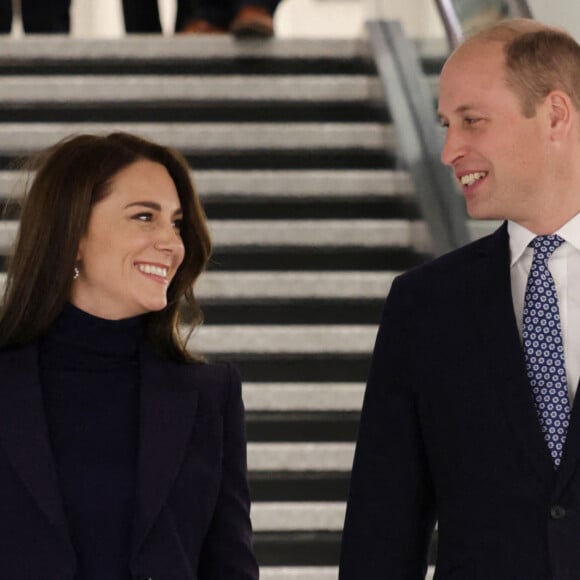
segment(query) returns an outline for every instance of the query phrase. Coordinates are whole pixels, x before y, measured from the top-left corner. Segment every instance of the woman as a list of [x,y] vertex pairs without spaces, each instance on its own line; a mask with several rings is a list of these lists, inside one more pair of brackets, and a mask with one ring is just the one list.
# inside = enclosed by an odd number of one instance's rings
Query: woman
[[194,326],[201,319],[191,288],[209,258],[210,242],[203,210],[190,182],[187,164],[178,153],[128,134],[119,133],[103,136],[80,135],[56,145],[41,157],[21,215],[20,232],[9,268],[0,334],[0,578],[46,580],[129,580],[258,579],[257,565],[252,552],[240,377],[230,365],[205,363],[189,354],[178,331],[180,302],[187,301],[194,312]]

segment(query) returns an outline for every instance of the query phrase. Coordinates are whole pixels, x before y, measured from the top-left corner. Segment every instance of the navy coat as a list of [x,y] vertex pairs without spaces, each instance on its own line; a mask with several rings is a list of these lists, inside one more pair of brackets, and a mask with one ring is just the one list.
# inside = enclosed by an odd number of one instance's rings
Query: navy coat
[[[259,575],[253,553],[246,466],[246,443],[240,377],[233,367],[223,364],[187,364],[161,360],[145,345],[141,350],[140,433],[137,481],[137,502],[133,525],[130,567],[134,578],[160,580],[256,580]],[[37,344],[0,351],[0,579],[71,580],[75,578],[76,558],[69,534],[48,438],[39,378]]]
[[436,519],[438,523],[438,553],[435,580],[579,580],[580,574],[580,395],[576,397],[561,466],[556,473],[543,438],[530,387],[512,303],[507,227],[505,223],[496,233],[396,278],[387,300],[379,330],[362,413],[343,539],[340,580],[418,580],[424,578],[429,541]]

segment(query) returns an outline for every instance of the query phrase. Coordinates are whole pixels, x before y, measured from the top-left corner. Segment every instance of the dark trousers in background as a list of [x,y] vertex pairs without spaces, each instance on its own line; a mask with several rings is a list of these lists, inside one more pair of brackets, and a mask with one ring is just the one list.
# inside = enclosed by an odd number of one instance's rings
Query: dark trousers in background
[[[226,28],[242,6],[247,5],[258,6],[264,8],[272,14],[281,0],[178,0],[175,30],[179,31],[183,29],[186,23],[195,19],[205,19],[215,25]],[[125,28],[128,33],[155,33],[161,31],[160,21],[157,0],[123,0],[123,10],[125,22]]]
[[[23,26],[25,33],[60,33],[67,34],[70,30],[70,6],[71,0],[21,0],[21,9]],[[0,33],[9,33],[11,29],[13,16],[12,7],[12,0],[0,0]]]

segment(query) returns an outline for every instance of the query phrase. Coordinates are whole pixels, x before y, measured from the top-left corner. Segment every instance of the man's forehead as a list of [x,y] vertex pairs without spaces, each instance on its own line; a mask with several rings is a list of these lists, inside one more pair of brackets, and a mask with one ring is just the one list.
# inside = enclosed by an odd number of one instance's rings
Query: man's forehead
[[492,66],[496,69],[498,65],[502,66],[505,62],[504,44],[497,41],[481,40],[473,39],[465,42],[461,45],[449,56],[442,69],[442,75],[450,69],[461,69],[464,67],[469,67],[472,63],[476,63],[480,67],[487,68]]

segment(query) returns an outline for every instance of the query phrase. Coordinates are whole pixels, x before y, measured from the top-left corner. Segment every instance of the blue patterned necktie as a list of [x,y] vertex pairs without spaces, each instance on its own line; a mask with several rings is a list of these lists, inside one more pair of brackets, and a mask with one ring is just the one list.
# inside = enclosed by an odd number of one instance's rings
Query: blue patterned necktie
[[536,236],[530,244],[535,250],[526,288],[523,313],[523,340],[528,377],[531,384],[536,407],[544,437],[556,469],[560,464],[563,448],[569,423],[570,412],[561,325],[555,284],[548,267],[548,261],[553,253],[565,240],[556,235]]

